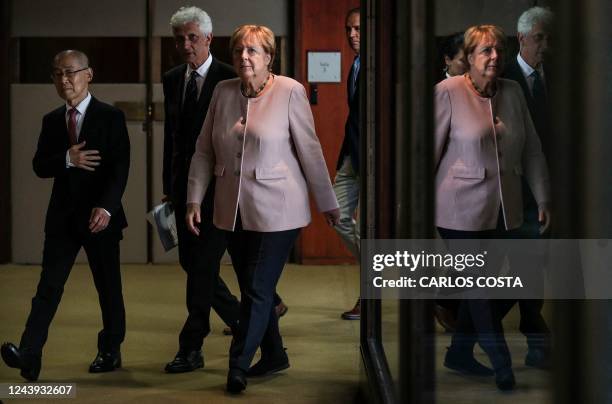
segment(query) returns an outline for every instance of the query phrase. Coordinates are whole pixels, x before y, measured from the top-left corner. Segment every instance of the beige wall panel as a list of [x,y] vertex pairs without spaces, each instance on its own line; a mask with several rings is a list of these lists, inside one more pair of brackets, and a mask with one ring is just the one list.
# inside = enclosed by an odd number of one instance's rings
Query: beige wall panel
[[525,0],[470,0],[466,1],[448,0],[436,0],[435,29],[437,35],[446,35],[458,31],[464,31],[468,26],[479,24],[494,24],[500,26],[507,35],[516,35],[516,23],[521,13],[533,5],[533,1]]
[[146,24],[145,1],[100,0],[65,0],[60,2],[43,0],[11,0],[12,11],[11,20],[11,35],[15,37],[69,37],[74,36],[85,37],[89,36],[94,37],[114,36],[125,37],[146,37]]
[[32,162],[40,132],[43,115],[62,104],[52,85],[11,85],[11,186],[12,220],[12,258],[14,263],[40,263],[42,259],[42,252],[44,237],[44,220],[52,186],[52,180],[39,178],[33,173]]
[[[51,191],[52,179],[38,179],[31,169],[31,160],[35,151],[43,115],[62,104],[52,85],[12,85],[11,89],[12,115],[11,164],[12,174],[12,245],[13,263],[40,263],[42,258],[44,218]],[[131,165],[127,188],[123,200],[129,226],[125,231],[121,247],[122,262],[139,263],[146,261],[146,226],[145,222],[146,202],[146,183],[145,179],[146,155],[145,151],[146,141],[140,122],[127,122],[131,145]],[[94,96],[108,103],[119,101],[138,101],[144,99],[144,85],[93,85],[90,90]],[[84,262],[84,255],[82,251],[77,261]]]
[[171,36],[171,30],[169,25],[170,17],[179,8],[187,4],[200,7],[208,13],[212,20],[214,34],[218,36],[229,36],[237,26],[248,23],[265,25],[274,31],[276,36],[284,36],[289,34],[288,13],[288,0],[261,0],[255,1],[233,0],[195,0],[188,2],[177,0],[155,1],[155,17],[153,31],[153,36]]

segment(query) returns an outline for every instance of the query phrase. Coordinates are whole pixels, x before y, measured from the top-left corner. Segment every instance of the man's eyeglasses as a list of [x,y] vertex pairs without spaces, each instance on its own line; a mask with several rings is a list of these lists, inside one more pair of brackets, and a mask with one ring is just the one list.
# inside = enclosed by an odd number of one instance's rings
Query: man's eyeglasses
[[51,78],[54,80],[61,80],[63,76],[67,76],[65,77],[70,80],[74,78],[76,75],[76,73],[89,69],[89,67],[85,67],[77,70],[56,70],[51,73]]

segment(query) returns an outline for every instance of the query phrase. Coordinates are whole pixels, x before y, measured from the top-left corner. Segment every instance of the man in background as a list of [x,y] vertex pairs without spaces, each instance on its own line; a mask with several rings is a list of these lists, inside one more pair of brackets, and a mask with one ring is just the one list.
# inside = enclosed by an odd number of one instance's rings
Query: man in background
[[[337,172],[334,183],[334,189],[340,208],[340,223],[334,227],[351,253],[360,261],[359,242],[360,244],[359,227],[356,217],[359,202],[360,188],[359,166],[360,134],[360,104],[359,87],[360,65],[360,8],[355,8],[348,11],[345,20],[345,29],[348,42],[355,56],[349,73],[347,85],[347,96],[349,112],[345,126],[345,134],[337,165]],[[353,309],[342,313],[341,317],[346,320],[360,320],[360,300],[358,299]]]

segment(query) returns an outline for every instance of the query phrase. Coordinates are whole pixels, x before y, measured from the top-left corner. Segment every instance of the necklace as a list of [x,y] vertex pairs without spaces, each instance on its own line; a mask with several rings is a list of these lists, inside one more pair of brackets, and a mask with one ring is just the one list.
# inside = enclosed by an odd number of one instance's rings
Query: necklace
[[470,81],[475,91],[482,97],[486,98],[490,98],[495,95],[496,91],[495,87],[492,92],[490,94],[486,91],[481,89],[480,88],[474,81],[470,74],[466,72],[466,74]]
[[240,87],[242,95],[248,98],[254,98],[256,97],[263,91],[267,84],[270,78],[274,76],[273,74],[269,73],[269,74],[265,80],[260,87],[256,90],[252,92],[243,84],[245,83],[241,83],[241,87]]

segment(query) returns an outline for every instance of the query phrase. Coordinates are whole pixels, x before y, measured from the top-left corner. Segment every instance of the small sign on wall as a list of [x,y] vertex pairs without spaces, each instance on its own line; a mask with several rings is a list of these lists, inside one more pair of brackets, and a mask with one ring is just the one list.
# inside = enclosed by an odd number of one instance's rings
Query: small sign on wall
[[338,51],[309,51],[307,54],[307,59],[308,83],[341,83],[341,53]]

